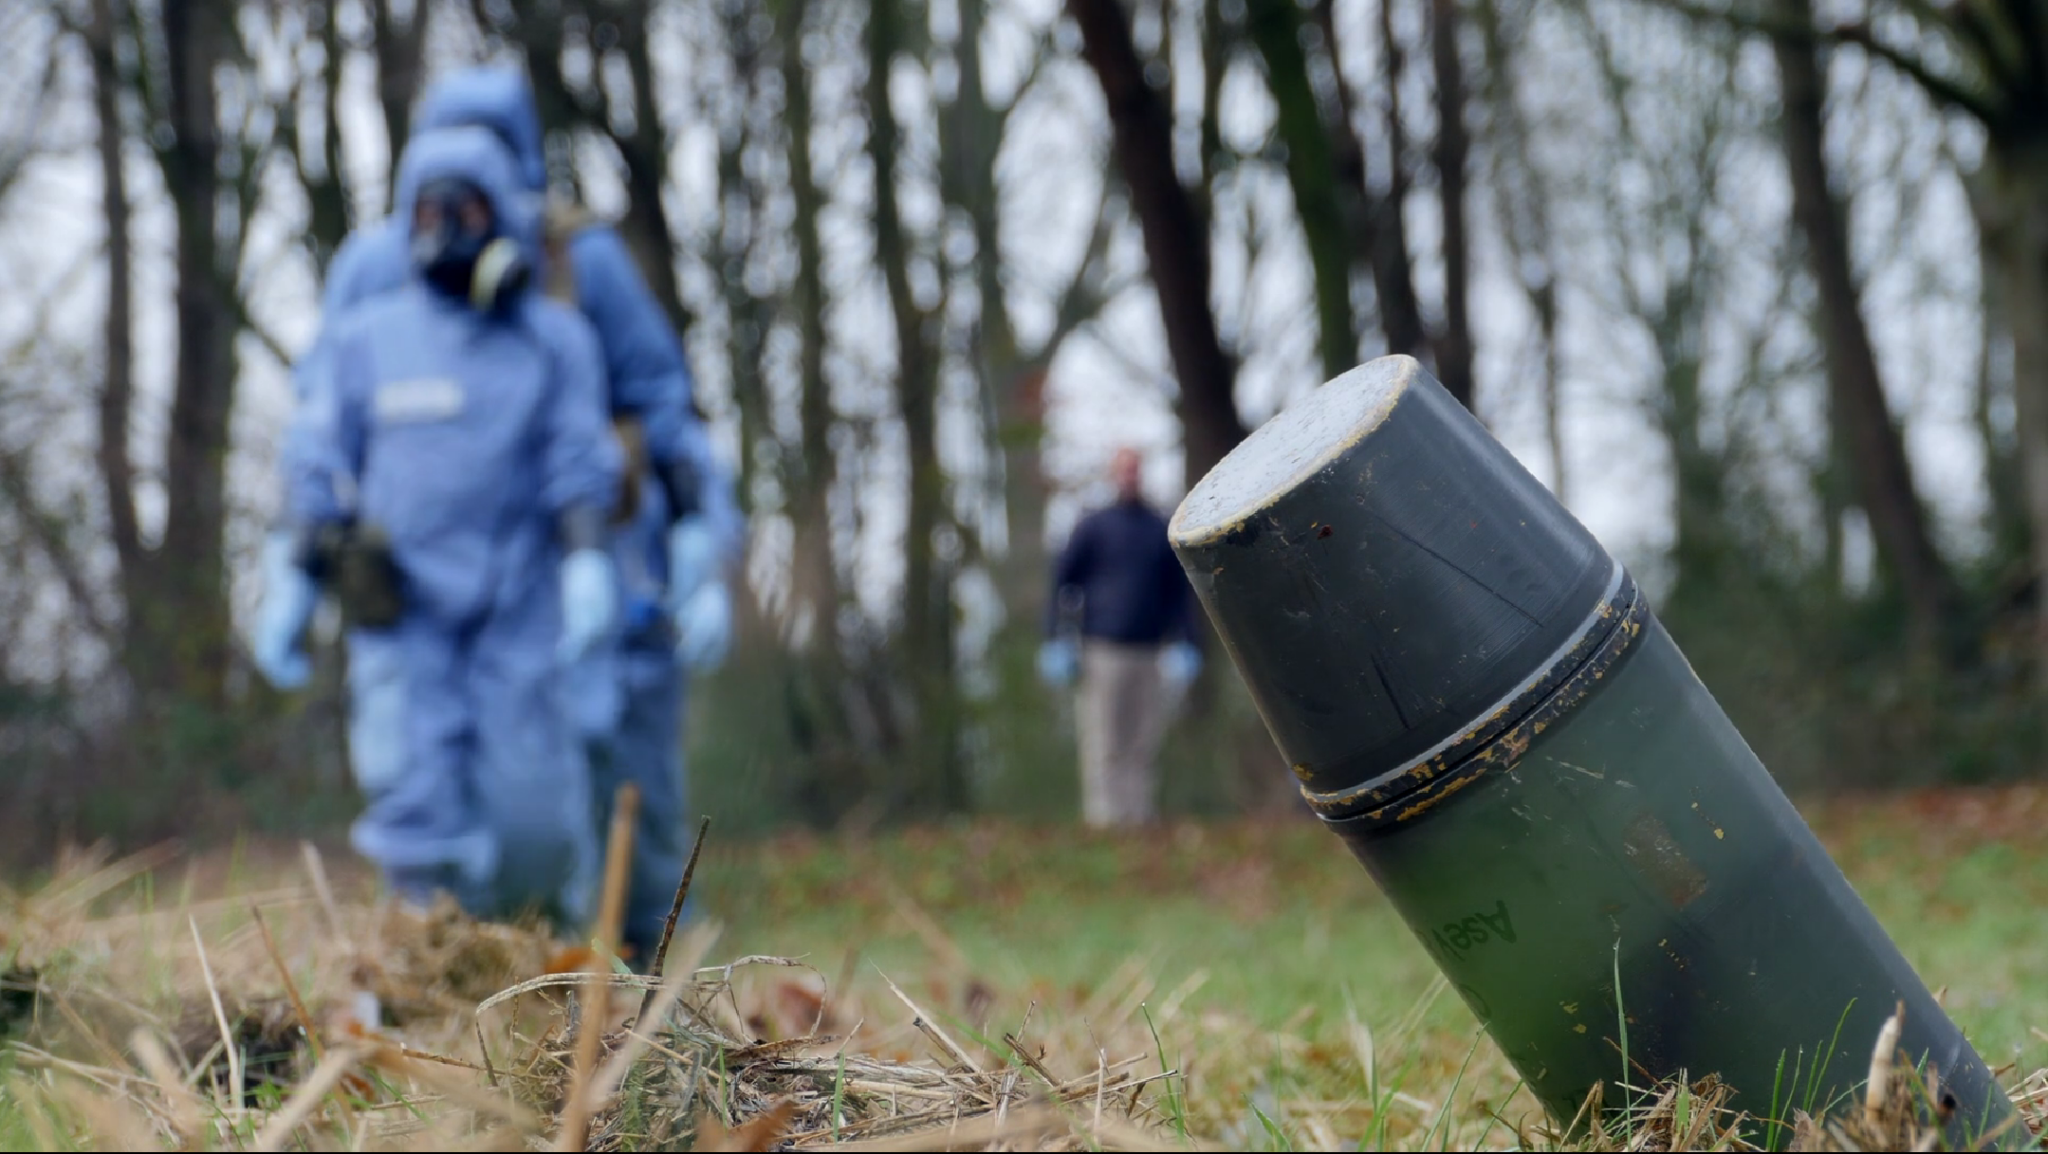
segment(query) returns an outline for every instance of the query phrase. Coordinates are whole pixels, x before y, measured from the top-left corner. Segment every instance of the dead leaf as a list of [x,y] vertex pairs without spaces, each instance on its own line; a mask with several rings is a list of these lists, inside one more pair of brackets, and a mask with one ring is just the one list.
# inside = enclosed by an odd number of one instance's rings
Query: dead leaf
[[694,1149],[701,1151],[766,1151],[774,1149],[787,1135],[796,1112],[796,1101],[785,1096],[761,1114],[731,1129],[724,1127],[715,1116],[706,1115],[700,1124]]
[[544,969],[544,975],[551,976],[585,972],[599,961],[596,951],[587,946],[577,946],[564,950],[549,959]]

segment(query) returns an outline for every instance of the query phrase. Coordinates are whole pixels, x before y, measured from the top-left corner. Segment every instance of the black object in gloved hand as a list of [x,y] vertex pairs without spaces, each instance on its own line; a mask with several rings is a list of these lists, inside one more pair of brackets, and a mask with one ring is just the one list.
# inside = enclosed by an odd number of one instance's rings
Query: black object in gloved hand
[[304,543],[305,560],[302,566],[314,580],[332,590],[348,627],[375,630],[393,628],[402,617],[406,606],[403,575],[397,564],[387,535],[379,526],[368,523],[326,523],[311,530]]
[[678,455],[654,463],[655,477],[662,487],[668,508],[668,521],[672,525],[701,511],[701,474],[687,458]]
[[643,422],[631,412],[614,413],[612,421],[614,435],[619,444],[623,458],[620,487],[620,498],[611,515],[612,523],[622,525],[628,523],[638,516],[642,505],[643,476],[647,468],[648,458],[647,445]]
[[575,506],[563,511],[559,516],[557,525],[562,551],[566,556],[585,549],[606,552],[608,511],[597,506]]

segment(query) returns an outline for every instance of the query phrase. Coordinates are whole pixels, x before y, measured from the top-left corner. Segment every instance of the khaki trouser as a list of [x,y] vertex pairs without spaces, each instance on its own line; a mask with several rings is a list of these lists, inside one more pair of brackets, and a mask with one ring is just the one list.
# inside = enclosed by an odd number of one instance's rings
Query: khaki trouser
[[1094,827],[1147,823],[1156,817],[1158,785],[1156,759],[1171,705],[1159,668],[1159,648],[1086,639],[1082,645],[1077,718],[1082,780],[1083,821]]

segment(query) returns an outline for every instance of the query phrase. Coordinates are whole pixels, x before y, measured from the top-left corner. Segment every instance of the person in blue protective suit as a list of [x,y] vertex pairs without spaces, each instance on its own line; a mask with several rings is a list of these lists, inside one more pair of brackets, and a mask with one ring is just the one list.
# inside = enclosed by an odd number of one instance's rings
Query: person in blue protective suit
[[[744,522],[693,403],[692,387],[678,339],[615,230],[548,204],[543,138],[529,85],[517,68],[483,67],[456,71],[429,86],[417,111],[415,133],[468,125],[493,132],[516,157],[523,194],[546,221],[548,266],[542,278],[548,294],[575,304],[600,339],[613,426],[629,451],[629,474],[609,530],[623,611],[618,625],[575,671],[571,704],[594,768],[600,831],[617,784],[630,780],[640,789],[641,805],[622,942],[637,966],[646,964],[659,940],[684,863],[686,842],[681,735],[686,679],[721,665],[731,641],[732,604],[727,577],[744,538]],[[329,317],[395,286],[404,275],[404,245],[390,221],[352,233],[330,264],[322,304]],[[352,739],[356,760],[375,755],[375,743]],[[595,886],[599,863],[594,855],[584,862],[584,883]]]
[[405,261],[400,287],[330,319],[321,364],[285,436],[285,525],[266,542],[266,589],[252,648],[260,671],[283,689],[303,685],[309,671],[302,640],[323,586],[337,589],[350,624],[352,734],[369,737],[373,752],[355,764],[368,804],[350,838],[402,898],[423,904],[445,890],[477,917],[505,917],[531,908],[577,924],[589,914],[577,878],[591,839],[590,779],[562,701],[563,664],[583,658],[613,627],[618,601],[604,523],[620,482],[622,455],[608,428],[601,358],[586,321],[533,289],[539,235],[512,156],[491,132],[455,129],[415,136],[400,162],[395,222]]

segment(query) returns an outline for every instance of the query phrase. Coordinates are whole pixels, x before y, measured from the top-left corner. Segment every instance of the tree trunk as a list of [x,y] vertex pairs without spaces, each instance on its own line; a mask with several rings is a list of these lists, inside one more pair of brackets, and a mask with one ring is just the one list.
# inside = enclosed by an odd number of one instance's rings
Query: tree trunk
[[1445,326],[1435,343],[1438,376],[1448,391],[1470,411],[1474,405],[1473,346],[1468,313],[1469,257],[1467,247],[1466,171],[1470,140],[1464,120],[1465,92],[1460,52],[1457,0],[1432,0],[1432,39],[1438,124],[1434,152],[1443,225],[1442,253],[1445,271]]
[[1365,145],[1357,130],[1355,102],[1343,73],[1333,0],[1318,0],[1315,12],[1325,43],[1337,96],[1334,122],[1328,126],[1332,172],[1338,196],[1350,270],[1369,273],[1375,286],[1379,324],[1390,353],[1420,355],[1424,350],[1424,332],[1405,249],[1405,229],[1397,243],[1389,241],[1387,214],[1397,208],[1397,203],[1375,197],[1371,189]]
[[[1868,515],[1879,557],[1902,591],[1915,633],[1921,645],[1948,653],[1960,637],[1960,591],[1933,541],[1913,480],[1902,437],[1891,418],[1853,275],[1845,220],[1829,186],[1824,147],[1824,75],[1812,42],[1780,36],[1773,41],[1783,89],[1783,141],[1793,188],[1794,214],[1805,239],[1810,268],[1817,282],[1824,325],[1829,396],[1859,502]],[[1811,22],[1810,0],[1781,0],[1791,17]]]
[[235,388],[232,250],[224,254],[217,237],[221,140],[214,82],[228,49],[230,12],[213,5],[172,3],[163,9],[163,37],[168,61],[167,110],[172,139],[161,155],[176,222],[176,355],[165,472],[166,526],[150,567],[151,609],[130,615],[147,636],[139,654],[143,683],[166,705],[172,697],[210,710],[224,706],[229,633],[224,564],[226,518],[225,469]]
[[1659,351],[1663,399],[1662,425],[1672,453],[1674,484],[1674,540],[1671,552],[1675,573],[1670,599],[1675,609],[1692,608],[1695,599],[1707,597],[1719,583],[1720,567],[1730,562],[1732,552],[1727,530],[1725,460],[1703,442],[1704,400],[1701,390],[1701,364],[1690,350],[1697,349],[1698,318],[1668,312],[1653,325]]
[[1995,557],[2003,564],[2029,556],[2029,536],[2020,467],[2010,434],[2000,429],[1995,412],[2001,400],[2008,401],[2012,398],[2011,349],[2013,334],[2001,294],[1999,266],[1989,244],[1979,244],[1980,310],[1979,371],[1973,403],[1973,421],[1985,460],[1984,482],[1989,499],[1989,521]]
[[2037,591],[2037,683],[2048,693],[2048,610],[2048,599],[2038,591],[2048,590],[2048,141],[2030,133],[1993,133],[1988,143],[1980,188],[1975,199],[1982,244],[1997,268],[1997,287],[2009,319],[2012,336],[2015,434]]
[[1373,271],[1382,326],[1390,352],[1420,357],[1428,355],[1429,342],[1413,280],[1413,260],[1406,229],[1404,208],[1408,189],[1406,130],[1402,118],[1400,90],[1405,55],[1390,18],[1393,0],[1379,0],[1379,30],[1385,65],[1383,69],[1384,119],[1389,159],[1388,188],[1378,202],[1369,258]]
[[1044,427],[1043,392],[1047,365],[1071,327],[1070,309],[1081,278],[1059,303],[1054,329],[1043,346],[1028,353],[1019,347],[1005,292],[997,161],[1008,113],[990,105],[985,91],[980,41],[986,22],[989,0],[959,0],[959,35],[952,47],[959,71],[959,89],[951,104],[941,109],[943,179],[947,200],[970,221],[975,243],[974,259],[965,273],[972,278],[979,304],[973,354],[989,409],[988,450],[999,461],[1007,547],[991,573],[1011,628],[1036,633],[1039,617],[1029,609],[1041,595],[1047,559],[1043,532],[1049,493],[1041,462]]
[[[412,0],[410,17],[402,21],[396,17],[394,0],[364,0],[371,13],[376,58],[378,63],[378,93],[389,149],[389,180],[394,202],[399,159],[410,134],[411,107],[421,88],[427,25],[432,0]],[[395,206],[387,203],[387,213]]]
[[1161,94],[1148,83],[1119,0],[1066,0],[1066,9],[1081,28],[1084,56],[1102,87],[1112,128],[1113,153],[1138,215],[1150,272],[1159,300],[1169,350],[1179,384],[1179,405],[1184,431],[1185,477],[1190,488],[1247,434],[1234,402],[1234,365],[1221,346],[1210,301],[1211,259],[1209,228],[1177,176],[1172,156],[1172,121]]
[[99,398],[97,464],[126,604],[134,611],[143,604],[138,583],[143,574],[143,556],[135,510],[133,469],[129,449],[130,413],[133,400],[133,253],[131,235],[131,209],[123,158],[125,135],[120,110],[122,83],[116,60],[116,34],[125,21],[115,10],[120,0],[93,0],[88,45],[92,65],[107,258],[108,291],[105,322],[105,370]]
[[883,272],[894,324],[897,388],[910,474],[905,546],[904,620],[900,648],[915,707],[911,774],[894,793],[890,809],[945,813],[964,810],[968,801],[959,755],[953,676],[952,590],[945,563],[937,555],[936,538],[947,519],[945,484],[937,450],[937,359],[926,333],[940,321],[917,304],[910,281],[910,242],[902,222],[896,180],[901,135],[889,99],[889,70],[903,38],[900,0],[873,0],[868,12],[865,100],[870,122],[868,148],[873,171],[875,254]]
[[323,60],[318,79],[322,91],[318,139],[309,143],[300,131],[301,109],[309,81],[304,75],[295,78],[291,101],[278,115],[278,133],[294,164],[308,203],[308,219],[304,243],[314,263],[316,277],[324,277],[328,263],[350,230],[351,216],[338,119],[342,66],[346,48],[341,38],[338,17],[332,5],[307,12],[309,20],[317,13]]
[[1499,0],[1485,0],[1477,9],[1484,52],[1484,81],[1479,87],[1491,132],[1491,185],[1509,258],[1535,320],[1541,360],[1544,435],[1552,464],[1551,490],[1560,502],[1568,504],[1567,467],[1558,343],[1559,301],[1546,179],[1529,154],[1530,130],[1513,85],[1520,43],[1512,44],[1503,24]]
[[650,286],[679,335],[687,331],[689,320],[676,274],[673,236],[662,195],[668,156],[666,133],[660,118],[649,46],[648,5],[628,4],[619,9],[620,46],[628,65],[633,89],[633,129],[629,137],[612,136],[626,165],[626,186],[629,198],[624,230],[641,259]]
[[1527,288],[1537,316],[1542,365],[1545,433],[1553,468],[1552,493],[1562,505],[1567,501],[1568,464],[1562,416],[1563,405],[1558,336],[1558,314],[1556,281],[1546,270],[1544,278]]
[[1334,378],[1358,365],[1358,353],[1350,289],[1352,245],[1348,239],[1331,148],[1331,129],[1325,125],[1308,72],[1308,59],[1301,42],[1306,26],[1295,0],[1250,0],[1247,29],[1265,64],[1267,82],[1278,108],[1277,132],[1286,150],[1288,177],[1311,260],[1320,336],[1319,348],[1325,380]]
[[783,471],[795,485],[789,502],[794,531],[793,586],[799,611],[811,619],[811,644],[821,656],[837,653],[839,593],[828,502],[836,474],[831,439],[835,418],[825,366],[828,339],[820,219],[825,199],[817,186],[811,158],[812,105],[809,70],[800,56],[801,20],[794,9],[782,66],[797,268],[790,298],[797,314],[800,345],[800,393],[801,451],[797,469]]

